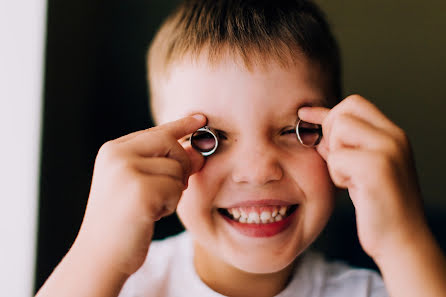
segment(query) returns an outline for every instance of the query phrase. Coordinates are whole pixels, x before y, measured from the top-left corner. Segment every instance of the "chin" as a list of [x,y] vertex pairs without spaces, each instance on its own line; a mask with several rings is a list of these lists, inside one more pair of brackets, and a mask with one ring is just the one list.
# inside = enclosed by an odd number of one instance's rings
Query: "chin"
[[245,255],[241,255],[237,257],[233,257],[226,262],[239,270],[249,273],[256,274],[270,274],[279,272],[292,265],[297,255],[285,257],[283,254],[280,258],[270,253],[265,255],[257,254]]

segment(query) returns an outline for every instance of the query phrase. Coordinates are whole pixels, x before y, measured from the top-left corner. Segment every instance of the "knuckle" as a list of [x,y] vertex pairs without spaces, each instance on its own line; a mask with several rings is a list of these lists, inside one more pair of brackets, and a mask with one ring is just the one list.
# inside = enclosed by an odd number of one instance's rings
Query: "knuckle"
[[397,139],[400,144],[403,148],[407,148],[410,147],[410,142],[409,138],[407,134],[402,128],[398,127],[397,128],[397,133],[396,131],[397,137]]
[[332,126],[337,127],[338,130],[339,128],[339,131],[347,131],[350,129],[352,120],[351,117],[346,114],[342,114],[337,117],[337,118],[333,120],[334,125]]
[[390,136],[386,137],[386,150],[388,151],[389,155],[395,158],[396,158],[403,153],[404,155],[408,152],[410,145],[409,140],[406,134],[401,129],[401,133],[395,136]]
[[101,146],[99,150],[98,155],[108,156],[113,154],[116,148],[115,149],[115,145],[113,141],[107,141]]
[[101,146],[98,152],[96,159],[97,162],[103,162],[107,164],[111,162],[114,162],[114,160],[119,159],[119,149],[117,144],[112,141],[108,141]]
[[364,101],[365,99],[361,96],[358,94],[352,94],[345,98],[344,100],[346,103],[347,104],[356,104]]

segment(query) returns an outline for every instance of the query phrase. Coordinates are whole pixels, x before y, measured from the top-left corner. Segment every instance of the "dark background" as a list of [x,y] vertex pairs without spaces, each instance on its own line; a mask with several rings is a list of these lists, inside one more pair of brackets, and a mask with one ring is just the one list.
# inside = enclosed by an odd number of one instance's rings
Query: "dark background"
[[[149,128],[152,124],[149,113],[145,65],[145,53],[155,31],[165,16],[177,1],[104,1],[94,0],[60,1],[49,0],[43,126],[38,243],[35,287],[36,291],[69,249],[79,229],[88,197],[95,158],[99,148],[104,143],[134,131]],[[443,111],[445,107],[444,79],[446,75],[445,33],[446,25],[444,14],[446,7],[445,1],[426,1],[422,3],[409,0],[401,4],[390,4],[386,1],[337,1],[318,1],[326,12],[341,45],[344,63],[344,84],[346,95],[357,92],[370,99],[408,133],[413,145],[430,224],[442,247],[446,248],[446,207],[443,170],[445,163],[444,149],[445,144]],[[342,259],[356,266],[376,268],[371,260],[362,252],[356,237],[354,210],[345,193],[339,200],[338,207],[328,226],[314,246],[324,251],[331,257]],[[155,230],[155,238],[161,238],[183,230],[176,217],[172,216],[160,221]]]

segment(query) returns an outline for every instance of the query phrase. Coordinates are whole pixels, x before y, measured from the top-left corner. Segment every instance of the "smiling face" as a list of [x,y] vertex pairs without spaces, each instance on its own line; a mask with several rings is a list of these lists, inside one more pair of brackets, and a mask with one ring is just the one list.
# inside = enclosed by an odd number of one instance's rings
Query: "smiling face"
[[[334,189],[325,162],[315,149],[303,147],[299,142],[294,131],[298,108],[304,105],[326,106],[327,95],[324,80],[318,70],[305,59],[286,68],[274,63],[248,70],[232,58],[225,58],[216,65],[211,65],[203,58],[193,62],[184,61],[173,67],[168,77],[159,81],[156,113],[159,124],[174,120],[186,115],[198,112],[204,114],[208,120],[207,125],[219,132],[219,146],[217,151],[207,158],[202,170],[190,177],[188,189],[184,192],[176,211],[195,242],[195,264],[198,272],[215,270],[210,266],[215,265],[222,271],[238,270],[253,273],[273,273],[285,270],[299,254],[311,244],[323,229],[332,211],[334,202]],[[185,146],[189,143],[183,138],[182,142]]]

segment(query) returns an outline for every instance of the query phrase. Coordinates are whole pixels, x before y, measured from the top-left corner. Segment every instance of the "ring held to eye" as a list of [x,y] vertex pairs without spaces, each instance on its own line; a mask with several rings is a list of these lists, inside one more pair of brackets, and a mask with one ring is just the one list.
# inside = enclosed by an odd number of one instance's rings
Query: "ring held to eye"
[[193,148],[199,152],[204,156],[208,156],[214,153],[218,146],[218,138],[216,133],[212,129],[207,126],[204,126],[193,133],[190,138],[190,143]]
[[318,124],[315,124],[303,121],[299,118],[298,121],[296,125],[296,132],[298,139],[303,146],[312,148],[318,145],[320,142],[322,138],[322,126]]

